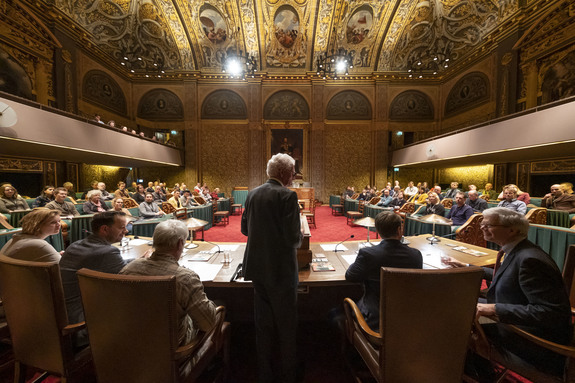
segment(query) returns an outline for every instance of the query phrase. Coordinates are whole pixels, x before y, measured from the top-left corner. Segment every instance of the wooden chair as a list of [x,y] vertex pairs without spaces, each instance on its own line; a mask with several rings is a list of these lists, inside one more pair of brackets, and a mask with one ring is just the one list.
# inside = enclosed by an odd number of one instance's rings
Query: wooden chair
[[344,197],[340,197],[340,203],[338,204],[332,204],[331,209],[331,211],[332,215],[336,216],[340,215],[343,216],[344,214],[344,205],[345,199]]
[[13,226],[9,224],[8,220],[4,215],[0,213],[0,227],[1,227],[5,229],[14,229],[14,227]]
[[395,212],[400,215],[403,219],[408,214],[413,214],[415,211],[415,204],[411,202],[406,202],[402,207]]
[[229,222],[229,215],[230,217],[229,211],[218,211],[217,201],[213,201],[212,203],[213,207],[213,225],[217,225],[219,223],[223,223],[224,227],[225,226],[230,223]]
[[195,196],[194,199],[198,205],[202,205],[206,204],[206,200],[203,197],[199,196]]
[[481,223],[483,220],[483,215],[480,213],[475,213],[461,226],[456,230],[456,240],[462,242],[478,246],[487,247],[487,243],[484,238],[483,233],[480,227]]
[[[81,268],[78,277],[87,325],[89,331],[98,382],[121,383],[194,382],[215,358],[221,358],[225,372],[228,363],[229,324],[224,322],[225,310],[221,305],[218,309],[216,325],[209,333],[201,333],[190,344],[178,346],[178,314],[175,276],[141,276],[109,274]],[[183,380],[180,376],[179,368],[193,360],[191,371]]]
[[358,196],[359,198],[360,193],[357,193],[353,194],[350,198],[350,199],[355,200],[357,200]]
[[164,213],[168,214],[173,213],[177,210],[176,209],[173,205],[168,202],[162,202],[161,208]]
[[188,217],[186,208],[178,208],[177,210],[176,208],[174,215],[177,220],[186,220]]
[[480,198],[488,202],[490,200],[489,195],[485,194],[481,194],[483,195],[479,195],[479,199]]
[[358,352],[377,382],[426,382],[457,383],[461,382],[468,341],[476,308],[477,299],[483,271],[478,267],[432,270],[381,268],[379,333],[370,328],[353,300],[346,298],[344,304],[346,319],[346,339]]
[[376,197],[372,197],[368,203],[371,205],[376,205],[381,199],[381,197],[377,196]]
[[309,225],[313,225],[315,229],[316,228],[317,228],[315,220],[315,216],[316,204],[315,199],[311,199],[310,202],[309,209],[308,211],[304,211],[303,214],[306,218]]
[[235,215],[236,212],[239,212],[239,215],[242,215],[243,211],[243,205],[238,203],[235,203],[233,195],[231,198],[230,196],[230,203],[231,215]]
[[444,198],[445,199],[441,200],[441,204],[447,209],[448,207],[449,209],[452,208],[453,204],[453,200],[452,199]]
[[132,208],[139,207],[139,205],[134,199],[130,198],[125,198],[123,199],[124,205],[124,207],[128,209]]
[[358,201],[358,211],[347,211],[346,215],[347,221],[345,222],[349,225],[351,221],[351,226],[354,226],[353,221],[360,218],[363,218],[364,214],[364,201],[359,200],[361,201]]
[[530,224],[532,223],[537,224],[546,225],[547,221],[547,209],[538,207],[539,208],[533,208],[528,211],[525,216],[528,220]]
[[71,335],[85,327],[84,322],[73,324],[68,323],[65,301],[58,262],[34,262],[17,260],[1,255],[0,260],[0,285],[6,317],[10,330],[15,359],[14,383],[25,383],[27,366],[63,377],[61,381],[66,382],[68,378],[81,377],[84,370],[89,370],[91,363],[91,351],[88,346],[75,354]]

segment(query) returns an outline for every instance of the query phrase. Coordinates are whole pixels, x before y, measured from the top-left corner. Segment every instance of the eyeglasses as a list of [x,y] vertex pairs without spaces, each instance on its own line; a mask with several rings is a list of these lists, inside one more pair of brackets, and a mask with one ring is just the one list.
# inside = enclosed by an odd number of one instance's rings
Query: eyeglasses
[[505,227],[505,225],[488,224],[480,224],[480,228],[483,229],[489,229],[493,227],[499,227],[497,226]]

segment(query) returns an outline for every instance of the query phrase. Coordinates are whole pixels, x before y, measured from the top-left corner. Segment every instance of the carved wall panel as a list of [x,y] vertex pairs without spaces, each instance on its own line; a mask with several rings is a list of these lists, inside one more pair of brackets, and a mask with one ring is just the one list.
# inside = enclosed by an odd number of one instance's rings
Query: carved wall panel
[[227,90],[217,90],[207,96],[202,105],[201,119],[247,119],[247,108],[243,99],[235,92]]
[[310,130],[310,166],[311,172],[309,180],[311,181],[311,185],[315,190],[315,197],[321,201],[326,201],[329,196],[329,192],[325,190],[324,173],[324,169],[323,165],[324,161],[325,131],[317,129]]
[[326,113],[326,118],[332,120],[372,120],[372,109],[369,100],[362,94],[356,91],[344,91],[335,95],[328,103]]
[[541,70],[542,83],[541,84],[541,103],[543,104],[558,100],[575,95],[575,46],[572,46],[571,48],[555,55],[542,63]]
[[153,121],[184,121],[184,111],[183,104],[179,97],[171,91],[164,89],[154,89],[143,95],[139,102],[138,109],[138,117]]
[[434,111],[432,103],[429,97],[425,93],[415,90],[410,90],[408,91],[404,91],[394,98],[390,105],[390,120],[399,121],[434,120]]
[[38,160],[31,160],[11,158],[0,158],[0,170],[8,172],[8,171],[25,172],[36,172],[38,173],[43,172],[44,167],[42,161]]
[[455,113],[470,109],[484,102],[489,100],[490,94],[490,85],[488,77],[484,73],[478,72],[472,72],[461,78],[453,87],[450,91],[446,101],[445,110],[445,115],[451,115]]
[[530,179],[529,175],[530,163],[528,162],[517,163],[517,177],[516,184],[520,190],[530,190],[529,179]]
[[496,164],[494,167],[494,179],[493,186],[495,190],[502,190],[503,188],[507,183],[506,181],[507,177],[507,169],[506,164]]
[[[110,166],[93,165],[83,164],[81,166],[81,177],[79,185],[75,186],[77,191],[81,191],[89,188],[92,181],[96,180],[105,183],[107,191],[112,192],[117,189],[117,183],[121,180],[125,180],[130,170],[129,168]],[[148,182],[148,178],[143,181]]]
[[308,120],[310,115],[308,103],[300,94],[293,91],[286,90],[274,93],[265,103],[264,108],[264,119],[269,120]]
[[562,173],[575,172],[575,159],[556,159],[558,160],[540,161],[532,162],[530,174],[553,173]]
[[84,75],[82,87],[82,95],[83,99],[93,104],[98,105],[124,116],[127,116],[127,106],[125,96],[121,88],[115,80],[106,73],[98,70],[91,70]]
[[56,174],[56,162],[50,161],[45,161],[45,165],[44,180],[46,185],[59,185],[58,180]]
[[80,191],[78,182],[79,182],[78,165],[77,163],[66,163],[66,178],[63,182],[70,182],[74,185],[74,189],[78,191]]

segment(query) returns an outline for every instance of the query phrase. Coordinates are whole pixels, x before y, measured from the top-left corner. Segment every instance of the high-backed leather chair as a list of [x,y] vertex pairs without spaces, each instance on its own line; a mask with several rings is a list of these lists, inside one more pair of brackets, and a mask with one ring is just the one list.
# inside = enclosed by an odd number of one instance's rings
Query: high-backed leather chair
[[461,383],[465,358],[483,272],[477,267],[431,270],[381,268],[381,272],[379,333],[370,329],[353,300],[346,298],[344,304],[346,315],[346,337],[359,353],[376,381],[392,383],[431,383]]
[[[225,372],[228,360],[229,325],[224,322],[225,309],[219,306],[217,316],[217,323],[209,333],[203,333],[189,344],[178,346],[178,327],[176,289],[176,276],[141,276],[109,274],[85,269],[81,269],[78,273],[79,282],[87,325],[90,337],[98,381],[109,383],[144,383],[193,382],[216,356],[221,356]],[[183,363],[193,360],[192,370],[184,379],[180,376],[179,369]]]
[[10,330],[15,359],[15,375],[14,382],[24,383],[26,378],[26,370],[28,366],[61,376],[63,383],[69,378],[77,376],[83,369],[91,367],[91,354],[89,346],[75,354],[71,334],[85,327],[84,322],[73,324],[68,323],[64,296],[58,263],[54,262],[34,262],[17,260],[0,255],[0,285],[7,322]]

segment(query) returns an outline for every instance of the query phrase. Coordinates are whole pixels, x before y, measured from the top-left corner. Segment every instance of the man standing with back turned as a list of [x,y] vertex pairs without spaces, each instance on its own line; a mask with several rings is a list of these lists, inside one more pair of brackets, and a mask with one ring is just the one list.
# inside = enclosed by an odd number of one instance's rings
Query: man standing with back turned
[[[254,313],[255,319],[259,382],[296,382],[297,361],[296,348],[298,270],[296,252],[302,241],[297,193],[286,188],[292,183],[295,169],[295,160],[287,154],[276,154],[268,161],[267,168],[268,181],[250,192],[247,197],[241,223],[241,232],[248,237],[243,261],[244,279],[253,281],[254,291]],[[273,364],[276,360],[281,371],[274,372]],[[275,358],[275,347],[279,347],[279,358]]]

